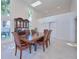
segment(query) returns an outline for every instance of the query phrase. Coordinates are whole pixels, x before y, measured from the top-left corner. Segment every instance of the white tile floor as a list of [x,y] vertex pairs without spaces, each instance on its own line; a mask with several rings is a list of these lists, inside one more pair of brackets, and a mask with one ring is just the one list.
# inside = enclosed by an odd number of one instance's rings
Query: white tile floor
[[[32,52],[33,53],[29,54],[28,50],[23,51],[23,54],[22,59],[77,59],[77,51],[76,47],[73,47],[69,46],[65,43],[68,43],[63,41],[57,42],[51,41],[51,45],[47,48],[45,52],[43,52],[42,47],[38,47],[38,50],[35,52],[33,49]],[[19,59],[19,50],[16,57],[14,54],[14,50],[15,48],[14,47],[14,43],[5,43],[7,44],[2,44],[1,51],[2,51],[1,54],[1,59]]]

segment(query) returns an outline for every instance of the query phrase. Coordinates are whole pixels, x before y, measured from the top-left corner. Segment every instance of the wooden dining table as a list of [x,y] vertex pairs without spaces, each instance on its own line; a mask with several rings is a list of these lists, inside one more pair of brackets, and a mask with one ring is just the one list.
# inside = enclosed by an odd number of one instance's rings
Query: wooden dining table
[[35,34],[31,36],[33,37],[31,39],[27,38],[26,39],[26,35],[22,35],[20,36],[20,40],[24,41],[25,42],[29,42],[31,46],[34,45],[35,49],[34,47],[35,52],[37,48],[36,49],[36,44],[37,40],[38,40],[43,37],[44,37],[44,34],[43,33],[39,33],[39,35]]

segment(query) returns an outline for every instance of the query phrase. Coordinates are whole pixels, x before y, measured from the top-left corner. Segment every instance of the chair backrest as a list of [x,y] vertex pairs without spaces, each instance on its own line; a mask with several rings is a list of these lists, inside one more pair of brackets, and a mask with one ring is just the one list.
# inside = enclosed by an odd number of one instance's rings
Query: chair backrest
[[16,46],[21,47],[21,45],[18,33],[16,32],[12,32],[12,33],[14,37],[14,39]]
[[44,34],[45,36],[48,31],[48,29],[44,29]]

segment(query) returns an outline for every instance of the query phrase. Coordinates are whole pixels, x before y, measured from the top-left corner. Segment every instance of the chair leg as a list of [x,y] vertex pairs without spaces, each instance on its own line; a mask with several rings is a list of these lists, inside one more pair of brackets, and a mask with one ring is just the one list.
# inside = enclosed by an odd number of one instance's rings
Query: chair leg
[[43,51],[45,51],[45,47],[43,42]]
[[20,59],[22,59],[22,50],[20,50]]
[[30,44],[29,48],[30,54],[31,52],[31,46]]
[[49,40],[49,46],[50,44],[50,38]]
[[46,41],[46,48],[48,48],[48,41]]
[[38,45],[34,44],[34,51],[37,51],[37,46]]
[[15,48],[15,57],[17,53],[17,45]]

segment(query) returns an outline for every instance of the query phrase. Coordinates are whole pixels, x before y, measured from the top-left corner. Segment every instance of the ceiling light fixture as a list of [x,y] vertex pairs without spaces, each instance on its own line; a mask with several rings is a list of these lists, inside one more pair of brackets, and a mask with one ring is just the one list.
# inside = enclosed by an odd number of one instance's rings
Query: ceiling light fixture
[[32,4],[30,5],[33,7],[35,7],[42,4],[42,2],[41,1],[37,1]]

